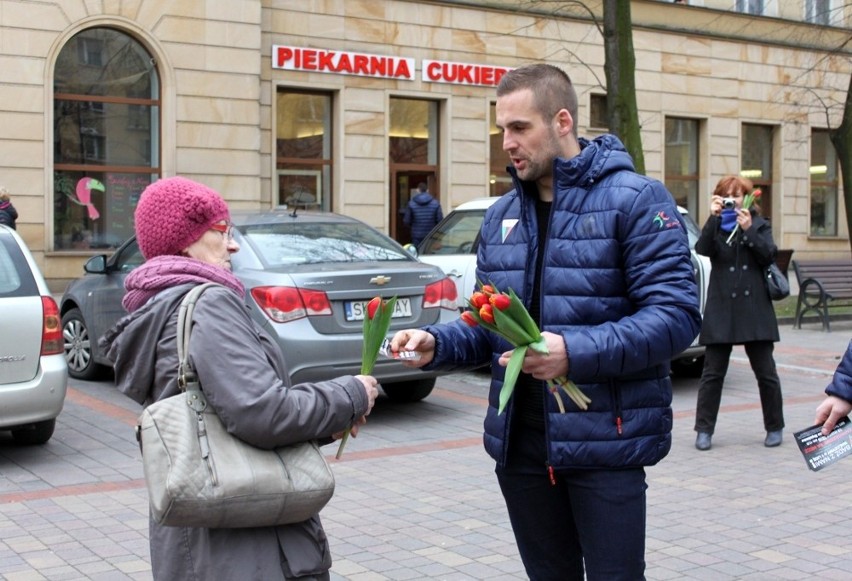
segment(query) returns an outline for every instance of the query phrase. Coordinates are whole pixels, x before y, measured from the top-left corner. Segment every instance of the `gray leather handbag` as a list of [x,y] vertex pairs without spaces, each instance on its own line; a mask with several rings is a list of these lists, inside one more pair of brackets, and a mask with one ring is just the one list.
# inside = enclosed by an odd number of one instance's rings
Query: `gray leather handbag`
[[304,521],[320,511],[332,497],[335,484],[331,469],[316,443],[312,441],[270,450],[256,448],[230,434],[207,402],[187,355],[194,305],[203,291],[212,283],[196,286],[181,302],[178,319],[179,384],[183,393],[153,403],[142,412],[137,428],[152,516],[161,525],[213,528],[263,527]]

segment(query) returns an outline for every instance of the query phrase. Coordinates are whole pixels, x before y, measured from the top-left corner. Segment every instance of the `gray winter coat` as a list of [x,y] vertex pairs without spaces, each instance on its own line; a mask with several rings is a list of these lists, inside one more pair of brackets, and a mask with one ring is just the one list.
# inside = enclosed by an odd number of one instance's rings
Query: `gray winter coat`
[[[291,386],[279,346],[250,317],[246,306],[233,291],[213,286],[202,295],[195,309],[189,354],[208,400],[230,432],[256,447],[267,448],[324,437],[345,429],[355,418],[366,414],[368,403],[362,383],[350,375],[328,381]],[[166,527],[150,522],[150,543],[154,578],[166,580],[247,580],[270,581],[299,576],[324,574],[331,566],[329,546],[318,515],[307,521],[287,526],[240,529],[211,529]],[[177,394],[176,310],[189,285],[161,292],[141,308],[120,321],[103,339],[110,359],[114,361],[116,383],[120,391],[143,405]]]
[[709,257],[712,265],[706,306],[699,340],[701,344],[739,344],[756,341],[780,341],[776,315],[763,278],[763,269],[774,261],[777,253],[769,222],[752,212],[752,226],[745,232],[738,230],[730,246],[725,242],[731,233],[720,230],[721,218],[712,215],[705,224],[695,248],[698,253]]

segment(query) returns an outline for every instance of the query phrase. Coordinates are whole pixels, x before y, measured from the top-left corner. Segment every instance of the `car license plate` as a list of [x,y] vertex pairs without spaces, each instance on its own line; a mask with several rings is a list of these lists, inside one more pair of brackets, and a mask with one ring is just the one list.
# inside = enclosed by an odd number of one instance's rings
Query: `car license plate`
[[[346,321],[361,321],[364,319],[367,305],[369,301],[346,301],[344,305]],[[394,310],[391,318],[411,317],[412,313],[411,308],[410,298],[398,298],[396,302]]]

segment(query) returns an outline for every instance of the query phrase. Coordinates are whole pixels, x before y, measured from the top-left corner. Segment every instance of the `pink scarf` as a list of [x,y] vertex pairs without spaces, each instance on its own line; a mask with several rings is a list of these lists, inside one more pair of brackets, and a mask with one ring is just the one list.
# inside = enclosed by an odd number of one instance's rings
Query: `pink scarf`
[[152,258],[134,270],[125,280],[126,295],[121,303],[128,312],[132,312],[144,305],[150,298],[162,291],[173,287],[191,283],[201,284],[209,282],[217,283],[229,288],[243,298],[245,297],[245,286],[229,270],[186,257],[169,255]]

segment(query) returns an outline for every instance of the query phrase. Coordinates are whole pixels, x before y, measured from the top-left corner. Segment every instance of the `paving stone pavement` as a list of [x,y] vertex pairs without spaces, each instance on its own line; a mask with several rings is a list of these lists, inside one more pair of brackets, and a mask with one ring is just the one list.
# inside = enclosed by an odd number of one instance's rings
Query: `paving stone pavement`
[[[816,473],[808,470],[790,434],[811,424],[818,401],[852,334],[852,322],[839,321],[825,334],[813,323],[798,331],[785,324],[775,351],[785,397],[786,427],[782,447],[766,449],[757,388],[741,347],[735,349],[711,451],[699,452],[694,448],[693,420],[698,380],[678,377],[674,382],[674,435],[671,455],[648,471],[647,579],[652,580],[759,580],[848,579],[852,561],[852,537],[847,522],[852,504],[852,459],[845,459]],[[480,445],[487,375],[466,372],[441,378],[433,395],[417,405],[399,405],[382,398],[360,436],[349,443],[342,461],[332,461],[338,484],[334,498],[322,514],[334,556],[332,580],[369,581],[421,579],[470,580],[525,579],[489,458]],[[7,434],[0,434],[0,579],[14,581],[94,579],[98,580],[151,579],[147,540],[147,498],[132,427],[140,408],[114,390],[110,381],[86,382],[72,380],[66,405],[50,444],[27,449],[13,445]]]

